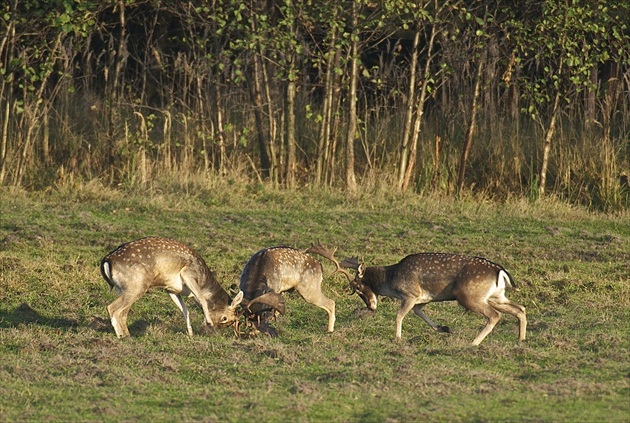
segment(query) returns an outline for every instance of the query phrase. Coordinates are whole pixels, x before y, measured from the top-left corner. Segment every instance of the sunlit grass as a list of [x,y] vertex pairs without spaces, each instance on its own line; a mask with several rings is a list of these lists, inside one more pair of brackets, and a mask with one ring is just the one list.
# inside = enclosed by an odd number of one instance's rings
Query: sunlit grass
[[[0,350],[3,360],[0,370],[0,415],[4,421],[79,420],[340,421],[624,421],[630,411],[628,369],[630,306],[630,230],[626,215],[594,213],[550,198],[534,205],[516,198],[499,203],[471,195],[458,201],[450,198],[399,196],[390,193],[350,196],[330,191],[280,191],[264,186],[214,186],[179,195],[175,192],[121,192],[94,183],[35,193],[6,189],[0,192]],[[396,301],[382,300],[376,313],[364,313],[359,298],[347,295],[347,283],[341,275],[325,280],[324,292],[337,303],[336,332],[326,333],[326,313],[292,293],[286,294],[287,313],[275,322],[280,338],[235,339],[229,330],[208,334],[201,332],[201,311],[189,301],[195,337],[187,338],[182,316],[164,292],[152,291],[135,304],[129,316],[132,339],[117,340],[107,318],[106,306],[115,297],[98,273],[98,260],[119,243],[150,234],[177,238],[199,250],[226,289],[235,282],[248,257],[262,247],[283,243],[304,249],[317,240],[338,248],[337,257],[359,255],[369,264],[392,264],[411,252],[442,251],[483,255],[508,267],[520,289],[509,296],[528,308],[528,341],[517,343],[517,321],[507,315],[478,349],[469,345],[483,324],[483,319],[452,302],[428,305],[424,310],[437,322],[451,327],[452,335],[434,333],[419,318],[408,314],[403,324],[403,343],[394,343]],[[325,275],[335,269],[325,260]]]

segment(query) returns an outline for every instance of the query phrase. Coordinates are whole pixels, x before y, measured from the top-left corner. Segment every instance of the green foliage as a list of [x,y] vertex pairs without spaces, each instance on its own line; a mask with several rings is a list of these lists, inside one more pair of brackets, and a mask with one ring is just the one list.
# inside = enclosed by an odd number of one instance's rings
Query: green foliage
[[[626,62],[629,56],[622,52],[622,45],[629,46],[627,34],[628,29],[627,20],[618,20],[620,14],[628,14],[630,5],[624,2],[609,7],[603,4],[587,2],[558,2],[549,0],[531,4],[529,12],[534,18],[523,26],[523,21],[516,16],[507,19],[504,25],[512,35],[514,47],[518,52],[516,59],[521,66],[529,71],[524,73],[521,83],[529,104],[523,111],[536,120],[540,120],[553,98],[556,91],[560,91],[566,102],[574,101],[575,93],[579,93],[587,87],[593,88],[591,80],[591,72],[597,72],[597,67],[609,60]],[[532,69],[542,69],[541,73]]]
[[[552,156],[549,168],[552,194],[603,210],[627,208],[629,187],[621,181],[628,170],[628,88],[630,3],[626,0],[599,2],[538,0],[533,2],[423,1],[394,0],[357,2],[357,26],[353,28],[349,2],[245,2],[232,0],[185,2],[35,0],[10,1],[0,7],[0,185],[33,188],[63,183],[65,178],[89,180],[98,175],[106,185],[130,184],[144,171],[146,181],[166,171],[181,170],[192,179],[199,171],[238,176],[254,181],[268,177],[282,185],[287,172],[267,176],[260,160],[272,143],[277,150],[277,167],[281,169],[290,146],[297,152],[296,177],[301,187],[321,184],[343,188],[344,134],[348,105],[350,44],[358,40],[360,61],[357,112],[359,119],[356,171],[366,186],[375,178],[393,183],[400,157],[410,78],[410,46],[415,33],[420,32],[419,62],[432,64],[417,84],[427,83],[428,98],[422,110],[422,130],[412,184],[418,192],[451,193],[449,177],[462,144],[464,122],[474,83],[474,68],[480,59],[487,60],[479,118],[478,141],[473,142],[465,186],[501,198],[529,193],[540,150],[542,131],[529,127],[531,117],[543,130],[550,120],[556,93],[562,96],[559,113],[562,119],[557,135],[564,150]],[[295,137],[286,133],[288,84],[295,88]],[[318,143],[325,135],[330,146],[330,157],[317,156]],[[607,145],[610,153],[594,155],[585,140]],[[323,160],[331,167],[327,179],[313,176]],[[436,157],[431,150],[436,135],[443,139],[443,155]],[[147,152],[142,165],[133,157],[140,146]],[[428,37],[436,30],[436,48],[428,52]],[[323,92],[334,92],[325,113]],[[252,105],[252,95],[258,88],[263,98]],[[483,160],[488,150],[494,151],[492,164]],[[255,72],[255,63],[265,64],[265,71]]]

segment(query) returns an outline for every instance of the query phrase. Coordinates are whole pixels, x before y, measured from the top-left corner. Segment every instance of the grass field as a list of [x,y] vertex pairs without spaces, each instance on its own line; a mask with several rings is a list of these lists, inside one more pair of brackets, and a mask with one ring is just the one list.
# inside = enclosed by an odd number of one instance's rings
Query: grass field
[[[630,416],[630,216],[594,214],[549,200],[534,205],[516,199],[500,204],[484,201],[389,196],[347,198],[337,193],[278,192],[258,186],[219,187],[192,193],[125,193],[89,185],[34,193],[4,189],[0,193],[0,421],[159,421],[408,422],[412,421],[629,422]],[[336,276],[325,280],[325,293],[337,303],[336,332],[326,334],[326,313],[291,293],[285,295],[288,312],[276,322],[279,338],[236,339],[231,330],[201,334],[201,309],[189,300],[196,336],[187,338],[183,318],[164,292],[151,292],[134,305],[130,314],[131,339],[117,340],[109,323],[106,306],[115,298],[97,270],[100,259],[119,243],[149,235],[170,236],[191,245],[205,258],[226,289],[238,281],[240,270],[251,254],[264,247],[285,243],[303,249],[318,241],[338,248],[337,257],[360,255],[369,264],[393,264],[410,252],[439,251],[480,255],[506,266],[520,287],[508,297],[528,308],[528,341],[517,343],[517,320],[507,315],[479,347],[469,346],[484,320],[453,302],[429,305],[424,310],[437,322],[451,327],[452,335],[435,333],[416,316],[409,314],[403,323],[403,342],[394,343],[396,301],[382,300],[375,315],[363,312],[360,298],[348,295],[344,277]],[[334,268],[323,259],[327,275]]]

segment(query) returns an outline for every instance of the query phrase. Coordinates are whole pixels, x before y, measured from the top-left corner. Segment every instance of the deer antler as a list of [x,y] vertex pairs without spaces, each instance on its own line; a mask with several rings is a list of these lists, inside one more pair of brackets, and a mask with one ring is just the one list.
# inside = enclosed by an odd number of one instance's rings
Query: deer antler
[[324,245],[319,241],[318,241],[317,245],[313,245],[304,252],[309,253],[314,253],[328,259],[334,263],[336,267],[336,269],[329,277],[337,273],[341,273],[345,275],[348,280],[353,293],[356,289],[355,285],[354,278],[349,272],[342,268],[338,261],[335,259],[334,254],[338,248],[335,248],[331,251]]
[[250,307],[255,304],[262,304],[268,306],[272,309],[277,310],[281,315],[285,314],[285,304],[282,295],[274,292],[268,292],[253,299],[247,303],[246,307],[247,311],[252,312]]

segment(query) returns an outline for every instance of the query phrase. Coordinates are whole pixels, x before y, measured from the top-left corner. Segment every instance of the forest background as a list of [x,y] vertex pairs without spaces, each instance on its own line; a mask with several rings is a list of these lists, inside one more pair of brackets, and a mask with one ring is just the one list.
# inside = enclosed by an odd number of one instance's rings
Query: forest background
[[601,211],[628,209],[630,194],[630,1],[404,1],[267,1],[51,0],[11,0],[0,6],[0,185],[39,189],[95,179],[108,186],[184,190],[213,177],[231,182],[268,183],[278,188],[327,187],[353,192],[375,190],[455,195],[476,191],[493,198],[554,196]]

